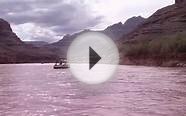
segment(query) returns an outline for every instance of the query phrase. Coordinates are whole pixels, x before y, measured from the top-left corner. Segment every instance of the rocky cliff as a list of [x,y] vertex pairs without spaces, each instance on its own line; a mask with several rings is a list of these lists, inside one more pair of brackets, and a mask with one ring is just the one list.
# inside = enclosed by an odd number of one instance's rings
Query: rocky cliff
[[26,44],[20,40],[17,36],[12,30],[9,23],[6,21],[2,19],[0,19],[0,63],[18,63],[35,62],[54,62],[57,57],[57,55],[55,54],[52,53],[54,52],[41,48],[35,47],[31,45]]
[[9,23],[6,21],[2,19],[0,19],[0,44],[3,45],[1,44],[14,45],[18,45],[18,44],[22,45],[24,43],[15,35],[17,34],[13,33]]
[[108,36],[110,37],[115,41],[119,40],[121,37],[131,32],[135,29],[145,21],[145,18],[144,18],[140,16],[136,17],[129,18],[123,25],[121,22],[120,22],[116,24],[112,25],[108,27],[104,30],[103,29],[103,33],[104,33]]
[[130,33],[126,36],[124,35],[122,39],[129,39],[127,40],[134,39],[147,38],[151,37],[154,38],[160,36],[170,35],[174,35],[177,33],[181,33],[186,31],[186,10],[185,6],[186,4],[186,0],[176,0],[176,4],[166,7],[161,9],[156,12],[151,16],[141,25],[132,32]]

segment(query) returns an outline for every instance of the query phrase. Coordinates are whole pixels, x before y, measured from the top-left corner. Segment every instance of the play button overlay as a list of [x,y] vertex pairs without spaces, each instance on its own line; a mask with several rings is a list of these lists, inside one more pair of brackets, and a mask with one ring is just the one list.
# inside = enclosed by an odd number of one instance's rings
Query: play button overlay
[[68,50],[67,55],[67,60],[70,67],[70,70],[73,76],[81,82],[88,84],[100,84],[105,82],[113,77],[117,68],[117,66],[119,62],[119,55],[117,46],[115,44],[112,39],[111,39],[107,36],[101,33],[95,32],[87,32],[77,36],[71,44]]
[[101,58],[90,46],[89,48],[89,70],[93,69],[92,68]]

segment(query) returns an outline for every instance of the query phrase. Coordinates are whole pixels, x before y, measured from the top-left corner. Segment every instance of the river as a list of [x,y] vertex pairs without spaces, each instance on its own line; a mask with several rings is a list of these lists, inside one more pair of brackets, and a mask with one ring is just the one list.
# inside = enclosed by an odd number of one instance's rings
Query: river
[[186,68],[166,68],[156,67],[134,66],[119,66],[116,75],[112,79],[105,83],[100,85],[88,85],[78,82],[71,74],[68,69],[62,70],[54,70],[52,64],[0,64],[0,115],[3,116],[186,116]]

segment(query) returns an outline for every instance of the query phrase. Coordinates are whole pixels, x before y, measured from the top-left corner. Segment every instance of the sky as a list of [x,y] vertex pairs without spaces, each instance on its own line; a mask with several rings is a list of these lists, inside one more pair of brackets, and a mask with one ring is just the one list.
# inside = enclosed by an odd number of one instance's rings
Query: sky
[[146,18],[150,16],[159,9],[174,3],[174,0],[0,0],[0,17],[6,20],[10,23],[13,30],[18,36],[21,40],[28,41],[39,41],[54,42],[60,40],[66,34],[72,34],[80,31],[86,29],[101,30],[112,24],[120,22],[124,23],[127,19],[136,16],[141,16]]

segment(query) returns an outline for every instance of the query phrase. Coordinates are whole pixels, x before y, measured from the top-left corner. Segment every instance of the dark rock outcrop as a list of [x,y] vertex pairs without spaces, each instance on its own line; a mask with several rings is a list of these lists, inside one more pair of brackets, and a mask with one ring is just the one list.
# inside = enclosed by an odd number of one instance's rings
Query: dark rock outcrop
[[1,44],[5,45],[3,44],[10,45],[14,45],[23,44],[23,42],[19,39],[15,33],[13,33],[12,28],[11,30],[10,24],[6,21],[2,19],[0,19],[0,44],[3,45]]

